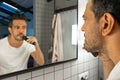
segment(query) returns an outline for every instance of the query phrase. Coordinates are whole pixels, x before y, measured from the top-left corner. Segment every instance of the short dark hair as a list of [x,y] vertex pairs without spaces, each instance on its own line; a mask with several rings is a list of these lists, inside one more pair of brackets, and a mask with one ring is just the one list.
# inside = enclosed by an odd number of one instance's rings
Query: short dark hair
[[119,25],[120,23],[120,0],[92,0],[93,4],[92,9],[94,13],[97,20],[99,20],[104,14],[105,13],[110,13],[118,23]]
[[13,23],[13,20],[25,20],[27,23],[27,19],[25,15],[23,14],[13,14],[15,15],[11,16],[9,24],[9,27],[12,27]]

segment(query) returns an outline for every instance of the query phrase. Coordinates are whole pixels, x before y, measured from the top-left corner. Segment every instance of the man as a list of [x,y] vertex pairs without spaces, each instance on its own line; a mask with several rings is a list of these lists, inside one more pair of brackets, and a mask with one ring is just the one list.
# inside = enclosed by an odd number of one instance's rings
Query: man
[[87,4],[86,9],[84,13],[83,17],[85,21],[81,29],[85,32],[84,34],[85,38],[85,42],[84,47],[88,52],[94,53],[98,53],[98,55],[102,61],[103,63],[104,70],[106,79],[109,80],[120,80],[120,0],[89,0]]
[[[39,65],[44,65],[44,57],[42,52],[39,46],[38,42],[36,38],[32,36],[28,36],[26,42],[24,39],[23,41],[23,36],[27,35],[26,34],[27,26],[27,20],[25,16],[26,15],[20,14],[16,14],[12,16],[10,21],[8,31],[9,29],[10,35],[0,40],[0,46],[1,44],[0,49],[0,74],[4,74],[17,71],[20,70],[27,69],[27,65],[30,54]],[[34,45],[31,44],[34,43]]]

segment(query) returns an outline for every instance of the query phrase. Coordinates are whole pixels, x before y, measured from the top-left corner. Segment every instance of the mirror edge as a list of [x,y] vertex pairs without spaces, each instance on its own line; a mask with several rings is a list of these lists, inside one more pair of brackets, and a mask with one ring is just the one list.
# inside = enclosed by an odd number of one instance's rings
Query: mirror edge
[[[36,70],[46,68],[52,66],[53,66],[64,63],[77,60],[78,58],[78,44],[76,45],[77,47],[76,54],[76,58],[70,59],[65,61],[55,62],[57,63],[47,64],[42,66],[38,66],[36,67],[30,68],[23,70],[15,72],[2,75],[0,75],[0,79],[4,79],[10,77],[18,75],[25,73],[31,72]],[[77,25],[78,23],[78,0],[77,1],[77,5],[69,7],[68,6],[69,10],[73,9],[77,9]],[[54,12],[64,11],[63,10],[63,9],[68,10],[67,8],[60,9],[55,11],[55,5],[54,7]],[[34,4],[33,5],[33,9],[34,9],[34,6],[35,2],[33,1]],[[55,4],[55,0],[54,1],[54,6]],[[34,20],[34,24],[35,26],[35,22]],[[35,16],[35,14],[32,15]],[[36,10],[34,10],[32,10],[34,11]],[[34,19],[35,21],[35,18]]]

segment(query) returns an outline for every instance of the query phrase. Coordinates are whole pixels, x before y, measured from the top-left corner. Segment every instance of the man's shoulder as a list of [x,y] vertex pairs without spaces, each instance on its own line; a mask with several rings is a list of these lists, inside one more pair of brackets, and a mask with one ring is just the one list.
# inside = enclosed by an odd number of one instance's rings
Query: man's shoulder
[[1,38],[0,41],[1,42],[3,42],[7,40],[7,37],[3,37],[5,38]]
[[120,60],[115,66],[111,72],[107,80],[120,80],[120,75],[119,77],[120,69]]

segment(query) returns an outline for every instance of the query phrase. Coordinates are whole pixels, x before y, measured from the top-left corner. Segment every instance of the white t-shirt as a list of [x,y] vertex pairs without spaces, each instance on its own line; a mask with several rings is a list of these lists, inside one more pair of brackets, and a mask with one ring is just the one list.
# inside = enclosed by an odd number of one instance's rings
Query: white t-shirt
[[10,44],[8,42],[8,37],[6,37],[0,40],[0,75],[13,72],[25,69],[27,69],[27,65],[29,57],[31,52],[35,51],[35,49],[34,45],[32,45],[25,41],[23,41],[23,43],[21,47],[17,48],[10,46]]
[[109,76],[107,80],[120,80],[120,60],[115,67],[114,67]]

